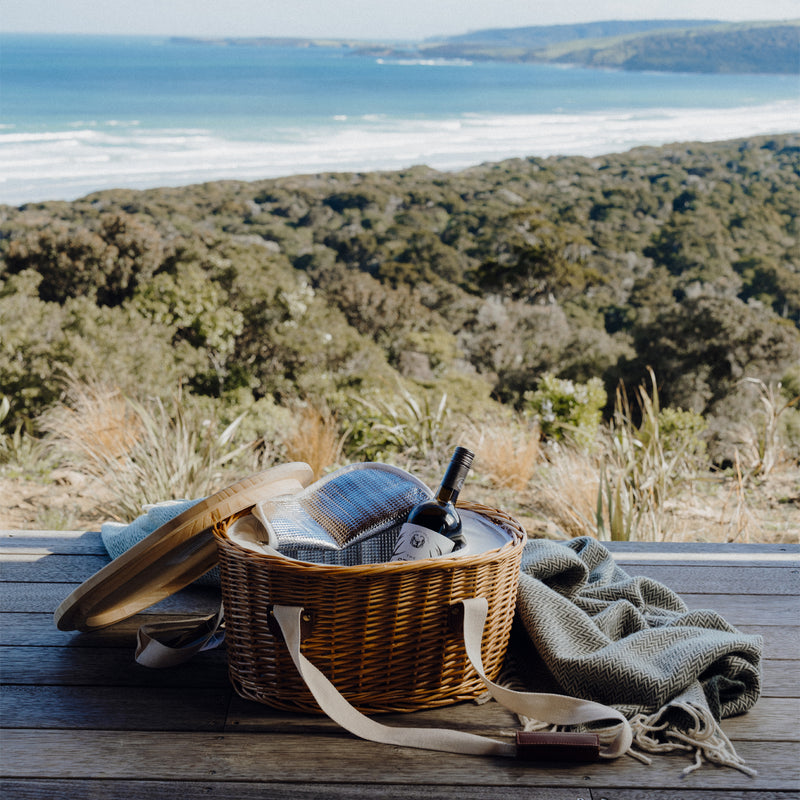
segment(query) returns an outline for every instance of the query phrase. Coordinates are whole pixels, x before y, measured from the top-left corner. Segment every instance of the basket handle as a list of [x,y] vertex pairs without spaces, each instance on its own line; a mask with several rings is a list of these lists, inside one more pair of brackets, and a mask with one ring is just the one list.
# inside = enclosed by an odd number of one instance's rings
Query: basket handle
[[[275,605],[273,612],[295,666],[320,708],[333,720],[348,731],[361,738],[381,743],[472,755],[491,755],[527,758],[524,746],[450,729],[416,728],[401,728],[383,725],[364,715],[348,702],[326,677],[302,654],[300,648],[302,607]],[[631,745],[632,733],[627,719],[617,710],[594,702],[556,694],[518,692],[501,686],[489,680],[484,671],[481,654],[481,642],[489,604],[485,598],[471,598],[459,601],[463,606],[463,635],[467,657],[495,700],[513,712],[545,722],[562,725],[573,725],[591,722],[609,721],[616,731],[613,741],[599,749],[598,756],[605,758],[615,758],[626,753]]]

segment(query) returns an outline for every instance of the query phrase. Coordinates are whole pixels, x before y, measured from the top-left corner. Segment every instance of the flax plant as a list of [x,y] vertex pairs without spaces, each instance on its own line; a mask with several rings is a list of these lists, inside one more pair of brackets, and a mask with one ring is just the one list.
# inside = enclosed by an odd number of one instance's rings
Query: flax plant
[[372,401],[359,397],[352,398],[359,411],[358,420],[352,427],[352,440],[354,444],[354,455],[375,460],[400,454],[406,461],[427,462],[437,465],[443,460],[448,441],[445,430],[448,416],[448,397],[444,391],[435,405],[427,395],[419,399],[402,386],[397,386],[394,402],[383,399]]
[[742,383],[755,386],[759,393],[760,413],[754,414],[754,421],[748,423],[748,439],[747,443],[750,454],[751,471],[753,475],[764,476],[772,472],[779,462],[782,454],[782,443],[780,435],[780,421],[783,414],[800,400],[799,396],[785,402],[781,396],[781,384],[767,383],[757,378],[745,378]]
[[665,441],[660,422],[660,406],[655,374],[650,369],[651,393],[642,385],[636,393],[639,421],[622,386],[618,387],[608,446],[600,471],[600,484],[597,496],[596,520],[599,536],[615,540],[658,540],[666,538],[670,532],[671,516],[669,509],[691,472],[686,442],[677,442],[673,448]]
[[21,422],[17,424],[11,433],[6,433],[2,428],[2,424],[11,411],[11,402],[3,395],[0,399],[0,469],[4,475],[33,476],[46,474],[53,466],[46,448],[41,440],[27,432]]

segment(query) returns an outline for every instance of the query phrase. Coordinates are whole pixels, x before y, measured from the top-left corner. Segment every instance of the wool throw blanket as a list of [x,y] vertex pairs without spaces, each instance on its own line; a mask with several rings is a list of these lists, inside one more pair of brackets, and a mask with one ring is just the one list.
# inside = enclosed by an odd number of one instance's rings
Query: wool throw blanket
[[[719,725],[721,719],[746,712],[755,704],[760,692],[761,637],[742,634],[711,609],[690,611],[676,593],[651,578],[630,576],[616,564],[608,550],[594,538],[580,537],[565,543],[548,540],[532,540],[526,544],[522,562],[515,623],[508,662],[524,686],[531,691],[556,691],[616,707],[632,722],[635,750],[655,753],[681,749],[693,753],[696,760],[685,771],[697,768],[704,759],[754,773],[746,767]],[[538,721],[522,719],[527,730],[550,727]]]

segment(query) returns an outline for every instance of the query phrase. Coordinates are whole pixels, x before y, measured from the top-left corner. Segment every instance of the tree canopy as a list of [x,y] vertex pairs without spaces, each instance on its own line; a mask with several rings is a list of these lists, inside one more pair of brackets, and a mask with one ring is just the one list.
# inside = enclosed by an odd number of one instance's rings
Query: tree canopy
[[777,381],[800,362],[800,137],[785,135],[707,144],[683,143],[604,156],[513,159],[445,174],[422,166],[398,172],[319,174],[253,182],[226,181],[176,189],[103,191],[76,201],[0,207],[0,391],[14,401],[6,425],[32,418],[58,396],[58,379],[64,373],[109,376],[123,387],[143,387],[157,395],[180,383],[193,393],[223,402],[320,398],[333,407],[410,382],[431,391],[458,384],[465,408],[484,396],[520,409],[545,374],[579,381],[601,378],[612,396],[619,381],[635,387],[654,369],[665,403],[701,414],[722,414],[737,382],[746,377]]

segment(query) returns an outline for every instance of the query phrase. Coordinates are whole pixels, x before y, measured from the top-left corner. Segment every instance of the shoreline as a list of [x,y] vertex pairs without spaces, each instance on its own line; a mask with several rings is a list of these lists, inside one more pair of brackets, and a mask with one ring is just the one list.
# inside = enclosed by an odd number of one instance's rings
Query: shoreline
[[421,164],[447,173],[516,158],[563,156],[597,156],[622,153],[641,146],[659,146],[688,141],[711,142],[799,132],[800,102],[785,100],[761,105],[731,108],[662,108],[624,109],[596,112],[529,114],[470,114],[439,119],[391,118],[383,115],[341,116],[320,124],[277,128],[259,139],[240,139],[206,129],[148,128],[136,122],[109,120],[39,132],[18,132],[8,126],[0,130],[0,205],[19,206],[28,203],[75,200],[95,192],[116,189],[138,190],[184,186],[223,180],[251,181],[320,173],[397,171]]

